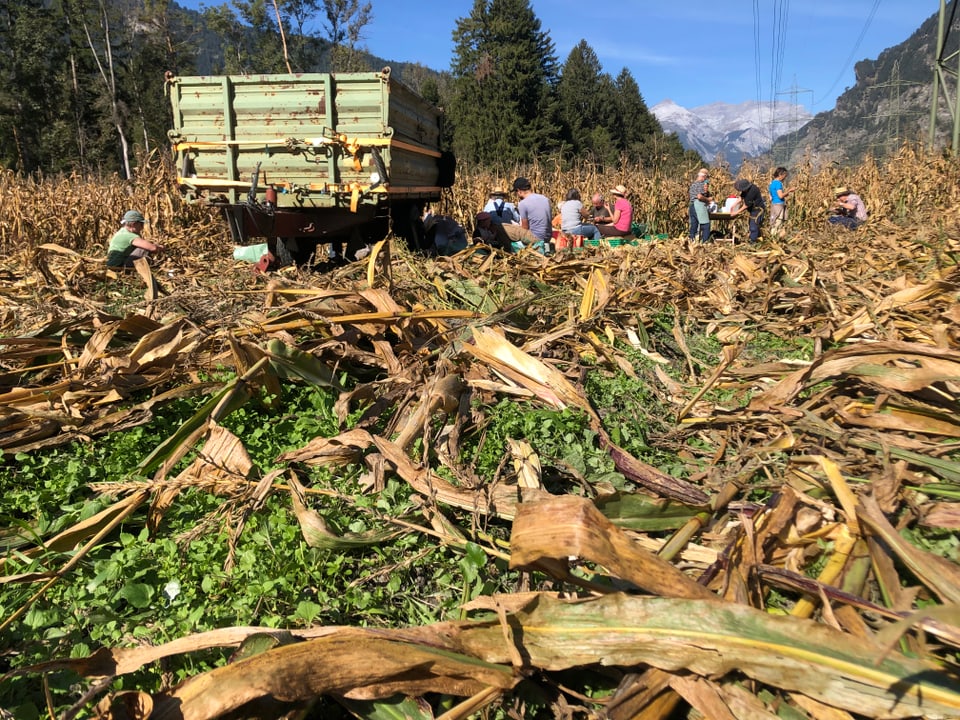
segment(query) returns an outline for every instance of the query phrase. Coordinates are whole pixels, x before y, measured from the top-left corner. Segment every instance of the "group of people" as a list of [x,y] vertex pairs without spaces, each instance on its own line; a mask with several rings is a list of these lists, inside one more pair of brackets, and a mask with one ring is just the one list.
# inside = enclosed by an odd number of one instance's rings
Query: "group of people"
[[[614,201],[609,207],[600,193],[592,195],[590,206],[584,207],[578,188],[568,190],[555,215],[548,197],[533,191],[530,181],[523,176],[513,181],[513,190],[519,199],[516,204],[509,200],[507,191],[501,187],[493,188],[485,205],[476,217],[472,240],[509,252],[529,245],[545,253],[550,252],[553,230],[593,240],[630,236],[632,231],[633,208],[624,185],[617,185],[609,191]],[[110,267],[132,267],[136,260],[161,251],[163,246],[143,238],[142,233],[146,220],[141,211],[129,210],[122,218],[120,228],[110,240],[106,264]],[[720,211],[710,187],[710,171],[702,167],[689,187],[689,241],[709,242],[711,235],[711,214]],[[766,212],[764,193],[755,183],[741,177],[733,183],[735,192],[725,202],[723,211],[729,218],[748,213],[750,244],[758,241]],[[466,248],[468,242],[465,229],[450,216],[435,215],[427,208],[424,224],[429,246],[441,254],[452,254]],[[854,230],[867,219],[867,211],[862,198],[847,186],[836,187],[828,223]],[[787,199],[796,189],[786,185],[788,170],[783,166],[775,168],[768,190],[770,201],[770,233],[781,236],[787,219]]]
[[600,193],[593,194],[590,206],[584,207],[579,189],[571,187],[559,205],[559,211],[554,215],[550,201],[546,196],[533,191],[531,182],[526,177],[517,177],[512,184],[518,200],[516,204],[507,199],[508,193],[501,187],[495,187],[490,192],[488,201],[477,215],[474,239],[499,248],[508,250],[529,245],[543,252],[550,252],[554,228],[567,235],[578,235],[594,240],[604,237],[624,237],[631,234],[633,209],[627,197],[628,193],[624,185],[618,185],[609,191],[614,201],[609,207]]
[[[708,242],[711,237],[711,213],[717,212],[719,208],[710,189],[710,174],[708,169],[702,167],[689,187],[689,240],[694,241],[699,237],[700,242]],[[724,206],[723,212],[731,217],[735,217],[748,212],[749,222],[749,237],[751,244],[758,241],[766,207],[762,191],[755,184],[743,178],[734,181],[735,194],[730,196]],[[794,190],[783,188],[783,182],[788,174],[785,168],[777,168],[769,190],[772,202],[778,206],[776,213],[777,230],[786,219],[786,197]]]
[[[711,214],[720,210],[709,187],[710,174],[708,169],[702,167],[689,187],[689,240],[709,241],[711,234]],[[747,212],[749,220],[749,241],[754,244],[758,241],[766,212],[766,204],[763,191],[754,183],[741,177],[733,183],[735,193],[728,198],[722,212],[733,218]],[[847,187],[843,186],[834,190],[835,201],[830,210],[829,222],[855,231],[869,216],[862,198]],[[782,236],[787,218],[787,199],[796,189],[785,184],[789,173],[786,167],[775,168],[768,190],[770,201],[770,233],[776,236]]]

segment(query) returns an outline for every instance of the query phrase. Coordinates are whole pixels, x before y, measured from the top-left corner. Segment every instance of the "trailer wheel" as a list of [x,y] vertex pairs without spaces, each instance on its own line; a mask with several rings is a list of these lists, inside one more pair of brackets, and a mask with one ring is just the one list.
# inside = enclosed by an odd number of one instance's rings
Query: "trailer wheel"
[[438,180],[438,186],[448,188],[453,186],[455,182],[456,172],[456,157],[451,151],[443,151],[438,162],[439,175]]

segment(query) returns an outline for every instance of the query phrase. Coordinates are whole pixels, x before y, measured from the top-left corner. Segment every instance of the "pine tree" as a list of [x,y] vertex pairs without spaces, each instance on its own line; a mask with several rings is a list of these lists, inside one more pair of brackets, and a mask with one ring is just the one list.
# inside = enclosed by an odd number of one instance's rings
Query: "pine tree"
[[57,29],[63,25],[56,9],[39,0],[8,0],[0,4],[0,167],[32,172],[56,161],[67,162],[75,159],[73,148],[64,146],[51,135],[51,129],[56,126],[63,97],[63,88],[57,77],[63,77],[65,66],[65,53]]
[[620,151],[619,143],[615,142],[619,131],[615,88],[609,76],[603,72],[597,55],[584,39],[572,50],[564,64],[558,87],[560,114],[563,120],[565,137],[569,143],[570,150],[579,157],[591,157],[602,165],[616,160]]
[[558,147],[559,127],[556,117],[555,91],[557,72],[553,43],[535,15],[528,0],[476,0],[469,17],[458,19],[454,33],[455,49],[451,70],[453,76],[448,117],[453,126],[454,149],[461,161],[488,163],[528,162],[539,154]]
[[616,106],[618,119],[622,132],[619,138],[621,151],[628,152],[635,152],[644,139],[657,133],[662,133],[662,128],[656,118],[649,110],[642,96],[638,85],[629,70],[624,66],[614,83],[616,90]]
[[[614,82],[616,102],[616,126],[620,129],[616,139],[619,151],[628,157],[650,167],[662,167],[681,163],[689,156],[675,134],[665,134],[658,120],[648,108],[642,96],[638,85],[628,69],[623,68]],[[702,163],[698,159],[693,164]]]

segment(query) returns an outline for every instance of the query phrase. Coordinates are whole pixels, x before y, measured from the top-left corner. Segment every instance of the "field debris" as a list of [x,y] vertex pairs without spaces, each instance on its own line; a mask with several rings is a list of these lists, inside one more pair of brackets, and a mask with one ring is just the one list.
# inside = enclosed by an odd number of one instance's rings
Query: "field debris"
[[[215,216],[157,199],[149,210],[171,253],[140,273],[110,274],[90,235],[11,245],[0,268],[0,445],[7,459],[147,423],[174,397],[210,396],[201,413],[141,460],[137,476],[93,488],[116,500],[109,510],[21,552],[74,548],[73,560],[49,570],[54,581],[130,512],[147,512],[153,529],[186,487],[221,497],[235,539],[268,493],[287,494],[309,542],[360,545],[378,538],[332,534],[314,512],[297,468],[362,466],[370,494],[393,476],[412,486],[421,499],[421,518],[396,525],[395,532],[423,532],[455,548],[491,524],[509,525],[509,545],[488,550],[525,572],[531,586],[473,600],[461,620],[406,628],[317,627],[283,632],[235,627],[173,640],[166,646],[102,648],[86,658],[52,658],[31,673],[69,668],[94,684],[169,656],[214,647],[244,647],[266,634],[269,647],[162,691],[100,696],[97,716],[212,718],[257,707],[287,712],[321,694],[361,702],[440,692],[462,703],[444,717],[465,717],[497,702],[518,713],[511,695],[522,682],[538,684],[556,717],[662,717],[683,703],[694,717],[772,717],[786,704],[797,717],[944,718],[960,716],[960,555],[951,538],[960,527],[960,273],[960,215],[955,164],[939,159],[880,168],[867,164],[855,179],[875,214],[856,234],[825,227],[815,191],[838,184],[836,176],[793,173],[800,184],[792,232],[754,247],[724,242],[692,246],[674,225],[668,239],[543,256],[529,250],[511,257],[476,246],[452,257],[420,258],[388,240],[362,261],[319,275],[292,268],[257,276],[214,241]],[[495,476],[481,477],[460,456],[463,437],[484,431],[486,410],[503,398],[581,412],[625,483],[617,489],[515,440]],[[263,473],[220,421],[240,404],[291,381],[334,389],[341,431],[278,457],[279,470]],[[657,403],[645,442],[682,462],[668,471],[624,447],[612,408],[597,407],[584,388],[590,374],[639,380]],[[611,678],[616,691],[598,698],[571,684],[571,669]],[[905,538],[904,528],[930,532],[944,544],[921,547]],[[682,213],[682,204],[636,192],[633,201]],[[466,190],[448,201],[452,212],[473,202]],[[805,357],[777,357],[777,349],[803,345]],[[537,177],[540,187],[563,188],[563,178]],[[234,371],[232,382],[210,380],[218,367]],[[466,178],[476,196],[491,179]],[[42,582],[7,574],[4,583]]]

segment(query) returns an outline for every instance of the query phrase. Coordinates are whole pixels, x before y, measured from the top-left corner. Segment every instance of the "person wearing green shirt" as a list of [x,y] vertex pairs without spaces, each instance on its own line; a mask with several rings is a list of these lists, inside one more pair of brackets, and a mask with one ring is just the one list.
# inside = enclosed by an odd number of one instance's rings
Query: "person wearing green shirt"
[[135,260],[141,257],[148,257],[153,253],[163,251],[163,246],[145,239],[141,236],[146,220],[142,213],[135,210],[125,212],[121,222],[121,228],[114,234],[109,243],[106,263],[108,267],[132,267]]

